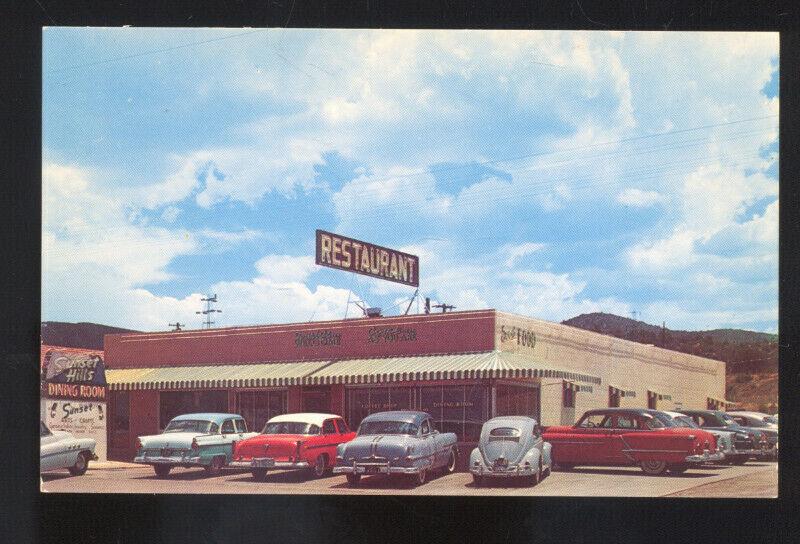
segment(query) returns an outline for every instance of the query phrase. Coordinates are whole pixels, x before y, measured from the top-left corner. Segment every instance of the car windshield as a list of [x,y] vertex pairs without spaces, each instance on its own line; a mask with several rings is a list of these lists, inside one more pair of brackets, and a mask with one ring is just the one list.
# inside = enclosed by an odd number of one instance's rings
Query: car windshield
[[[681,426],[672,418],[669,415],[657,412],[652,414],[654,419],[661,423],[665,427],[674,427]],[[656,428],[660,426],[652,419],[647,421],[646,425],[651,428]]]
[[720,418],[725,425],[726,426],[738,426],[739,424],[733,418],[726,414],[721,414]]
[[209,432],[212,422],[204,420],[171,420],[163,432],[165,433],[182,432],[210,433]]
[[700,427],[689,417],[685,416],[674,417],[674,421],[677,427],[681,427],[696,428]]
[[293,434],[306,435],[319,434],[319,426],[310,423],[286,421],[282,421],[278,422],[267,422],[261,434]]
[[394,421],[366,421],[361,423],[357,433],[360,435],[392,434],[403,435],[417,435],[418,426],[410,422]]
[[743,418],[743,423],[741,424],[751,427],[762,428],[769,427],[769,424],[763,421],[756,418]]

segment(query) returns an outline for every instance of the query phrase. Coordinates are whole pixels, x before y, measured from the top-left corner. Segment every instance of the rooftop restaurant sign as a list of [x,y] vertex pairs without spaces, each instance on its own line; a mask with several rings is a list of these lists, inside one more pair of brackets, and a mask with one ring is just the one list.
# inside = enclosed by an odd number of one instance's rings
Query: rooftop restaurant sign
[[370,276],[415,287],[419,287],[419,260],[417,256],[320,230],[316,230],[316,264],[328,267]]

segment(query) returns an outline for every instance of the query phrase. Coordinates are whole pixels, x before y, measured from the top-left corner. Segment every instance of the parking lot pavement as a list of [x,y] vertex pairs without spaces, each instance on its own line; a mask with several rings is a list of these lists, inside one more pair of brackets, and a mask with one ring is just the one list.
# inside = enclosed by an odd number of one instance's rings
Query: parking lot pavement
[[219,476],[208,477],[202,469],[174,469],[166,479],[158,479],[151,468],[131,464],[91,465],[85,476],[73,477],[66,471],[49,473],[42,476],[42,492],[164,493],[282,494],[437,495],[518,496],[596,496],[645,497],[678,496],[697,497],[777,497],[777,462],[751,462],[742,466],[705,466],[691,469],[682,475],[648,476],[638,468],[628,467],[615,468],[579,467],[567,472],[555,471],[535,487],[500,480],[480,487],[475,486],[469,473],[460,472],[443,476],[435,476],[422,486],[414,487],[379,476],[363,477],[358,488],[349,488],[343,475],[333,475],[311,480],[301,472],[275,471],[268,474],[264,481],[254,480],[249,472],[225,471]]

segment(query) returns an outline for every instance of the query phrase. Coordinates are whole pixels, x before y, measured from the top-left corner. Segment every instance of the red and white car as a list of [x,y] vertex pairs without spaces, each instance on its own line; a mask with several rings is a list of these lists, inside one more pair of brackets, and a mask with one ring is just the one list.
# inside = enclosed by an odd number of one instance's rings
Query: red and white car
[[230,467],[250,469],[255,479],[263,479],[269,470],[277,469],[282,470],[293,469],[306,470],[311,477],[321,477],[334,466],[336,459],[336,449],[338,445],[352,440],[357,434],[351,431],[341,416],[332,414],[310,413],[296,413],[277,416],[269,420],[260,435],[236,443]]

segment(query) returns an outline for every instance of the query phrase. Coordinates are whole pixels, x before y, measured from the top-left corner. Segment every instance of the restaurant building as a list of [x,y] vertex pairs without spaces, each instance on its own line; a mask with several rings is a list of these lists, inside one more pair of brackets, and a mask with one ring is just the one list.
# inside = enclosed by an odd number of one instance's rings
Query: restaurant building
[[663,409],[725,407],[725,363],[607,336],[564,325],[493,310],[482,310],[285,324],[154,333],[107,334],[104,349],[110,413],[108,435],[109,459],[127,460],[133,456],[137,436],[158,433],[172,417],[183,413],[216,411],[242,414],[251,429],[260,430],[268,419],[279,414],[302,411],[329,412],[343,415],[353,428],[371,412],[415,408],[431,413],[442,431],[456,432],[463,452],[477,442],[482,423],[497,415],[523,414],[534,417],[544,425],[571,424],[587,409],[609,406],[651,407]]

